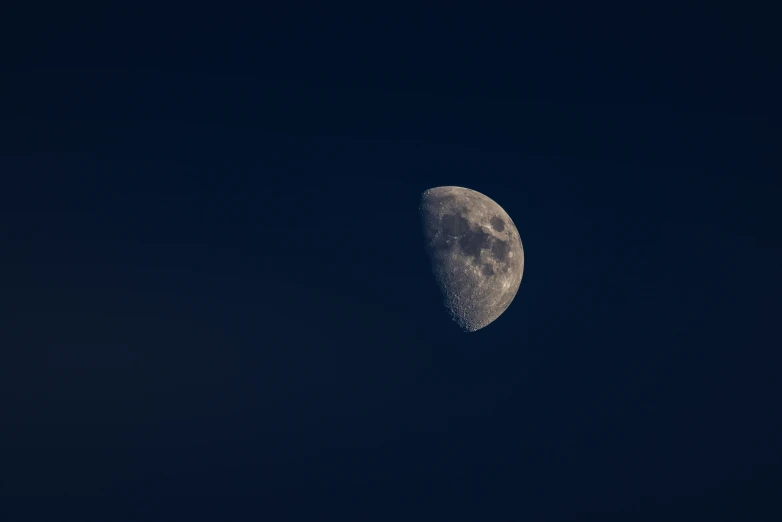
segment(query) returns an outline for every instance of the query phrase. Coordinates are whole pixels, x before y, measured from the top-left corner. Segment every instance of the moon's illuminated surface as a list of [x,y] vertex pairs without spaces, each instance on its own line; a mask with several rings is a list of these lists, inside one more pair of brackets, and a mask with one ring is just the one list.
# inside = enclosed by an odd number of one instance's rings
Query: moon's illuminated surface
[[452,317],[463,330],[471,332],[483,328],[498,318],[508,307],[514,298],[520,285],[524,266],[524,251],[516,226],[506,212],[495,201],[480,193],[463,187],[443,186],[427,190],[421,196],[420,211],[428,255],[446,306]]

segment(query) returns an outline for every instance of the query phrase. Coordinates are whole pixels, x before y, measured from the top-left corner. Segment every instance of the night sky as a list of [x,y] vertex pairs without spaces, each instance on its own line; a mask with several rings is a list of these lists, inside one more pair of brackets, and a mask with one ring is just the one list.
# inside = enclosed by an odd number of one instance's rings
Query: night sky
[[[0,67],[0,520],[88,520],[86,513],[66,515],[62,504],[100,506],[96,520],[219,520],[730,521],[782,521],[782,426],[779,341],[781,245],[779,227],[782,120],[774,101],[781,91],[771,14],[698,10],[462,11],[395,13],[375,10],[333,12],[302,7],[298,12],[108,9],[79,12],[69,5],[58,11],[4,14]],[[525,250],[525,275],[511,308],[485,329],[463,334],[448,317],[427,264],[417,209],[421,191],[440,185],[467,186],[496,200],[516,222]]]

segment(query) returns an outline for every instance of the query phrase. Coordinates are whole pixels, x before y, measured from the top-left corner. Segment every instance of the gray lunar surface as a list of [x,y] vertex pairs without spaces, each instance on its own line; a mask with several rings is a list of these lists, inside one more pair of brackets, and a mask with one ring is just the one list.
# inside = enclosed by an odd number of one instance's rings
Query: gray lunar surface
[[446,307],[462,330],[470,332],[481,329],[496,320],[508,307],[514,298],[520,285],[524,267],[524,251],[517,228],[506,212],[495,201],[480,193],[463,187],[443,186],[427,190],[422,194],[419,208],[426,244],[426,250]]

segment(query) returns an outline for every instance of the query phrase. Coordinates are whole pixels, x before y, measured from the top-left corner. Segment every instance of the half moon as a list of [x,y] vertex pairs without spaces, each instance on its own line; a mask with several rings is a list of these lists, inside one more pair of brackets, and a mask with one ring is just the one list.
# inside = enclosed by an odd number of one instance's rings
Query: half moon
[[427,190],[422,194],[419,208],[428,256],[446,307],[452,318],[462,330],[469,332],[478,330],[493,322],[509,307],[519,288],[524,268],[524,251],[517,228],[506,212],[489,197],[470,189],[452,186],[442,186]]

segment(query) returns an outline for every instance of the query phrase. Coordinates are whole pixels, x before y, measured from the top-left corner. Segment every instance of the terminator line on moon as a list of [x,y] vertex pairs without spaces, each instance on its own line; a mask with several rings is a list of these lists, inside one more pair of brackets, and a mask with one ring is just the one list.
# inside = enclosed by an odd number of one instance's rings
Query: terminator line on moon
[[496,320],[508,307],[514,298],[520,285],[524,266],[524,251],[516,226],[506,212],[495,201],[480,193],[466,188],[451,186],[442,186],[427,190],[422,194],[419,208],[426,242],[426,250],[446,307],[452,318],[463,331],[471,332],[481,329]]

